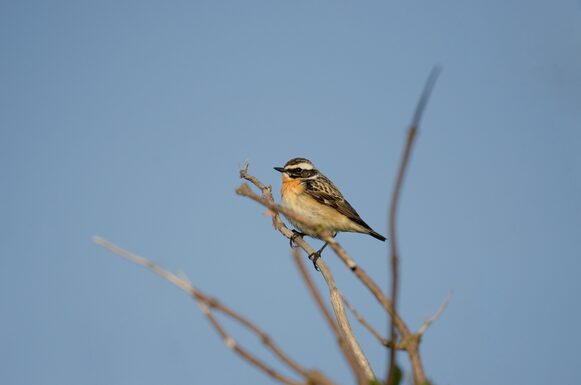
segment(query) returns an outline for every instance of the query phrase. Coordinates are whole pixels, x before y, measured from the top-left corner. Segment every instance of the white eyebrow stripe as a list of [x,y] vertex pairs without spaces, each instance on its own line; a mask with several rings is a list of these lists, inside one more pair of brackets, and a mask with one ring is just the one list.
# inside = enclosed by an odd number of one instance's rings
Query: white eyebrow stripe
[[312,164],[304,162],[303,162],[289,166],[286,167],[286,169],[290,170],[300,168],[304,170],[311,170],[314,168]]

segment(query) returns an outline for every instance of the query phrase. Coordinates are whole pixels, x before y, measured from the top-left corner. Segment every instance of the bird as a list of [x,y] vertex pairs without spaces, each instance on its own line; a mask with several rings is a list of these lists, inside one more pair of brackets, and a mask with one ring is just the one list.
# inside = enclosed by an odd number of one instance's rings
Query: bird
[[[334,238],[338,232],[353,232],[367,234],[381,241],[386,241],[385,237],[374,230],[366,223],[362,219],[356,211],[344,197],[335,184],[318,170],[311,161],[305,158],[298,157],[289,160],[283,167],[274,167],[274,169],[282,174],[281,198],[284,206],[305,218],[319,229],[328,230]],[[291,247],[296,237],[302,237],[306,235],[320,239],[318,231],[295,220],[287,217],[287,218],[296,229],[290,241]],[[326,242],[320,249],[309,256],[318,271],[317,261],[328,242]]]

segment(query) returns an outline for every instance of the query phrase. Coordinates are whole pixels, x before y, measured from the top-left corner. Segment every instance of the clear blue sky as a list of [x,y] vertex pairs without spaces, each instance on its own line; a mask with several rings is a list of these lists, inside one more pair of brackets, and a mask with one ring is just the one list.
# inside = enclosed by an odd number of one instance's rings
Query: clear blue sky
[[[248,159],[253,173],[278,191],[280,177],[272,168],[295,156],[308,157],[339,186],[369,225],[385,234],[387,204],[410,116],[429,69],[438,62],[445,68],[426,112],[406,183],[400,212],[402,264],[401,312],[410,326],[417,329],[452,288],[455,294],[447,311],[426,335],[422,349],[427,373],[438,384],[573,384],[581,382],[580,345],[581,235],[581,1],[403,1],[399,2],[291,1],[101,1],[2,1],[0,12],[0,383],[14,385],[141,384],[271,384],[269,380],[228,351],[192,301],[174,287],[90,243],[96,233],[184,274],[199,287],[253,318],[303,363],[323,369],[345,385],[351,378],[289,257],[288,242],[273,231],[260,206],[234,195],[239,165]],[[337,239],[386,288],[386,244],[361,235],[349,234]],[[378,328],[387,322],[378,306],[329,251],[324,256],[335,273],[338,285]],[[354,327],[379,374],[384,372],[385,352],[358,326]],[[233,334],[265,357],[255,342],[232,325]]]

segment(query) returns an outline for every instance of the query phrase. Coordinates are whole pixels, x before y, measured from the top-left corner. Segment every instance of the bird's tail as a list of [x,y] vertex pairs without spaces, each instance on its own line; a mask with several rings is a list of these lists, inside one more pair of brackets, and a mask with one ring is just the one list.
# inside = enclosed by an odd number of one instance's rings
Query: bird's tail
[[382,241],[386,241],[386,237],[385,237],[371,229],[370,230],[368,234],[377,239]]

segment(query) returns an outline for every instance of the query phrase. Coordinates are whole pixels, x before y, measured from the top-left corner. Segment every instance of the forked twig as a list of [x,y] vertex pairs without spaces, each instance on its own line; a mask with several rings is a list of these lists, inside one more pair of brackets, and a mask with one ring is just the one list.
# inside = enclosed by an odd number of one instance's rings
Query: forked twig
[[452,291],[450,291],[448,295],[443,301],[440,305],[439,307],[432,317],[431,317],[424,322],[420,328],[417,333],[419,336],[423,335],[426,331],[431,325],[431,324],[439,318],[446,308],[452,296]]
[[[216,299],[208,296],[200,290],[193,287],[190,282],[164,269],[149,259],[139,256],[100,237],[96,236],[92,238],[95,243],[133,263],[143,266],[189,294],[197,301],[201,309],[212,325],[223,339],[227,347],[268,375],[278,381],[287,385],[301,385],[310,384],[333,385],[335,384],[318,371],[309,371],[292,359],[258,326],[232,309],[224,305]],[[234,320],[259,337],[263,344],[282,362],[298,374],[304,377],[305,383],[295,380],[283,375],[242,347],[225,330],[213,314],[213,310],[220,311]]]
[[[343,301],[347,307],[359,322],[379,341],[381,345],[385,346],[390,348],[394,346],[394,342],[385,338],[361,315],[347,299],[343,294],[342,296]],[[401,346],[396,344],[396,349],[406,350]]]

